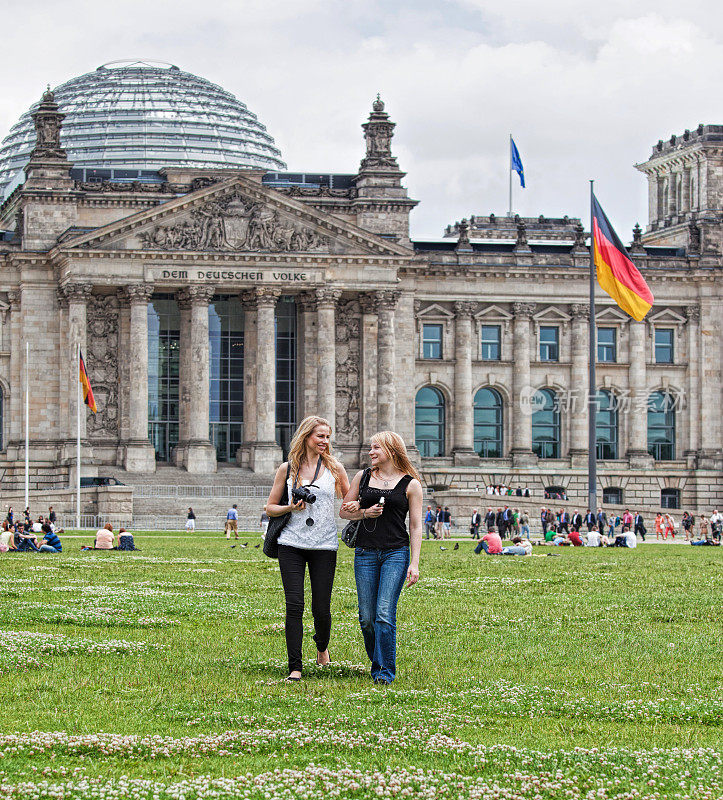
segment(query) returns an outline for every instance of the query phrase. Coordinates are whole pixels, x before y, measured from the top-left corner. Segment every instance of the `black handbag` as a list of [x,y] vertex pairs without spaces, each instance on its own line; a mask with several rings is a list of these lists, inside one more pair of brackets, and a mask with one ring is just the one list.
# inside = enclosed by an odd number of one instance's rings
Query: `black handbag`
[[[278,540],[282,531],[291,518],[291,511],[276,517],[270,517],[263,545],[263,551],[265,555],[271,558],[278,559],[279,555],[279,549]],[[291,468],[289,463],[287,467],[287,474],[281,499],[279,505],[286,505],[288,502],[288,480]]]
[[[365,519],[362,518],[357,520],[350,520],[343,529],[341,535],[341,539],[349,548],[355,548],[358,534]],[[367,468],[363,472],[359,488],[359,496],[362,490],[367,486],[370,478],[371,470]],[[376,519],[375,521],[375,529],[376,527]]]

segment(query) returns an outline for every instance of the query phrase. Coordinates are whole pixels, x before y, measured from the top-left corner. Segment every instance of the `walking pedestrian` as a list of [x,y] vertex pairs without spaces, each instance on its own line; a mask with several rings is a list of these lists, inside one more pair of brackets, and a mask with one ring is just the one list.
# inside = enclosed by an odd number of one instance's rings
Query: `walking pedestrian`
[[190,532],[195,531],[195,523],[196,517],[192,507],[188,507],[187,518],[185,526],[185,529]]
[[228,510],[226,520],[225,531],[227,540],[230,540],[230,535],[233,531],[236,540],[238,540],[238,517],[237,504],[233,504],[233,506]]
[[[291,516],[278,537],[278,556],[285,601],[285,634],[289,669],[287,681],[299,681],[302,676],[302,651],[305,571],[308,565],[312,599],[311,606],[314,623],[317,665],[326,666],[331,662],[328,648],[331,629],[330,603],[337,558],[338,538],[334,504],[335,495],[342,497],[349,492],[349,482],[343,465],[332,455],[331,426],[325,418],[310,416],[302,420],[290,443],[288,461],[281,464],[276,473],[274,483],[266,504],[268,517],[278,517],[290,512]],[[288,502],[281,505],[285,485]]]

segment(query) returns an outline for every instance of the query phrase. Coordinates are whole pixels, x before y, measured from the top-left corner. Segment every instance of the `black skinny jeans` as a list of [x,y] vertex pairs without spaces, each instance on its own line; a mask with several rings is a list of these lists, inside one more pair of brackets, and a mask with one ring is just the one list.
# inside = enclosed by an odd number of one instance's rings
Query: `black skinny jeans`
[[337,552],[328,550],[308,550],[279,544],[279,563],[286,604],[285,633],[288,656],[289,672],[302,670],[302,652],[305,568],[308,563],[312,597],[312,611],[315,633],[313,637],[319,652],[324,652],[328,647],[331,628],[330,602],[337,557]]

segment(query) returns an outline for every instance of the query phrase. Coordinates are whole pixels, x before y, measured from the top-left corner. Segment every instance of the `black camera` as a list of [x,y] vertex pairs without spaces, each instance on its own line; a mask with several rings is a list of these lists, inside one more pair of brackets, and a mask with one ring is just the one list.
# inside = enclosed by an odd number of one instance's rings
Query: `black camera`
[[315,503],[317,499],[316,495],[311,492],[307,486],[300,486],[292,489],[292,497],[295,502],[302,501],[311,504]]

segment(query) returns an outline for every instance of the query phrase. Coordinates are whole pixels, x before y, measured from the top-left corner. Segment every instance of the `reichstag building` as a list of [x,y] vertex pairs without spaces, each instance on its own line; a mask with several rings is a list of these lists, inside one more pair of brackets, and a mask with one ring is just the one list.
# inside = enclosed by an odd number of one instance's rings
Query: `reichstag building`
[[[82,414],[83,463],[86,474],[152,473],[161,462],[196,473],[216,472],[220,464],[271,475],[301,417],[314,412],[335,421],[337,449],[349,468],[358,465],[374,430],[393,428],[412,446],[428,485],[472,487],[493,483],[563,488],[572,500],[586,497],[588,315],[588,237],[579,218],[472,216],[451,224],[441,219],[438,241],[414,241],[408,219],[417,202],[408,196],[392,144],[395,125],[378,97],[362,127],[361,161],[346,174],[291,173],[263,123],[228,91],[174,66],[151,62],[113,62],[47,91],[12,128],[0,147],[0,208],[1,430],[0,469],[18,475],[25,460],[24,387],[29,346],[30,458],[35,472],[68,479],[75,463],[78,343],[82,348],[99,410]],[[649,181],[648,227],[633,231],[630,253],[654,292],[656,304],[642,324],[630,320],[600,291],[597,309],[599,494],[608,502],[707,509],[723,495],[721,279],[723,235],[723,126],[703,125],[655,144],[646,162],[635,165]]]

